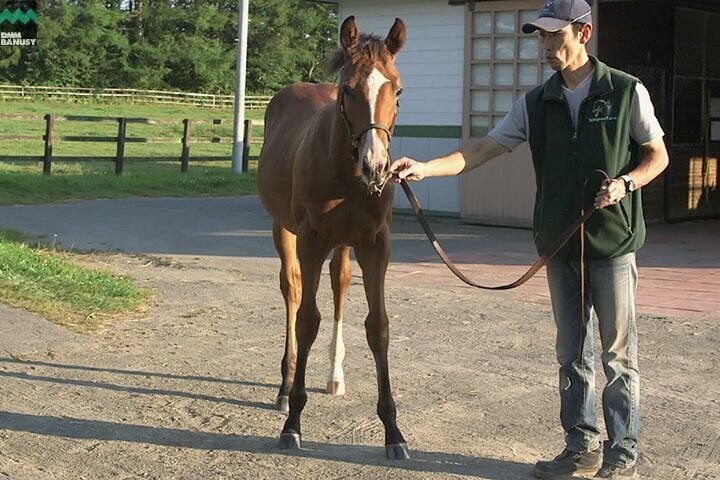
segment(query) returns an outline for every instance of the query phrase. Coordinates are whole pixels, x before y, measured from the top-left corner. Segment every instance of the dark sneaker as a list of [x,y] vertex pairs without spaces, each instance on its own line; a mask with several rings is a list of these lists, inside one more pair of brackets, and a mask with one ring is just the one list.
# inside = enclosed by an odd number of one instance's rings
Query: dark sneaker
[[616,479],[634,479],[638,478],[636,471],[635,465],[622,467],[613,465],[605,465],[596,473],[595,478]]
[[534,473],[537,478],[546,479],[562,479],[571,478],[576,474],[591,474],[597,472],[601,464],[602,448],[597,448],[596,450],[585,452],[576,452],[566,449],[551,461],[538,461],[535,465]]

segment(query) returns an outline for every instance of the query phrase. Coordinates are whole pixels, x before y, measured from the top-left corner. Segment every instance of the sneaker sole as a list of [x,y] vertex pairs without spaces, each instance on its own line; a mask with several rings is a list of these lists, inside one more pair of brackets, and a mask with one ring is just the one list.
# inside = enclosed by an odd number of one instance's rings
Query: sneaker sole
[[544,480],[566,480],[571,479],[577,476],[582,476],[595,475],[602,465],[599,465],[595,467],[590,467],[582,469],[578,469],[572,472],[566,473],[556,473],[534,470],[534,477]]

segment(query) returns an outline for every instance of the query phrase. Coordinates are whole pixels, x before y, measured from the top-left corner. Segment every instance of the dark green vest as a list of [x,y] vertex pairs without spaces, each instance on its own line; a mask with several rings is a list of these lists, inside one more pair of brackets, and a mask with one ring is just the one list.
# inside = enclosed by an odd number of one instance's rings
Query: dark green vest
[[[572,124],[569,110],[562,89],[562,76],[556,72],[549,80],[526,95],[529,124],[529,140],[536,176],[537,189],[534,216],[534,236],[537,249],[541,255],[578,217],[583,204],[592,207],[592,202],[603,178],[593,170],[602,168],[612,179],[627,173],[638,164],[639,147],[630,137],[630,118],[632,101],[638,79],[614,69],[591,57],[595,69],[588,97],[581,105],[578,117],[577,132]],[[645,241],[645,225],[642,213],[640,190],[636,190],[619,203],[595,212],[586,225],[586,258],[609,258],[636,251]],[[579,253],[579,238],[577,234],[559,254],[575,259]]]

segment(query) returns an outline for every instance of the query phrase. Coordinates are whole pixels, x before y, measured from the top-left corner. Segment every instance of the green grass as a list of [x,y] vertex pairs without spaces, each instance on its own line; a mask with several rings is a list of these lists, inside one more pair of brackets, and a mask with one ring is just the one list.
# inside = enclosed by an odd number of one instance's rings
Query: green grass
[[[14,120],[0,119],[0,135],[38,135],[38,140],[0,140],[0,156],[38,156],[38,162],[11,162],[0,159],[0,205],[43,203],[77,199],[122,198],[137,196],[217,196],[255,194],[255,163],[251,161],[250,172],[240,175],[231,173],[231,143],[209,143],[191,144],[189,170],[186,174],[180,174],[180,160],[182,124],[160,125],[127,124],[127,135],[143,137],[171,137],[179,139],[177,143],[167,144],[128,143],[125,150],[126,160],[122,176],[115,175],[113,161],[116,151],[115,143],[59,142],[55,143],[51,177],[42,175],[42,164],[39,159],[44,149],[42,138],[46,124],[40,120]],[[60,115],[92,115],[114,117],[138,117],[165,120],[188,118],[194,120],[223,119],[223,125],[197,125],[192,128],[193,135],[232,137],[233,110],[178,106],[109,103],[72,103],[45,101],[12,102],[0,101],[0,108],[4,114],[35,115],[49,113]],[[113,122],[91,122],[57,121],[54,135],[117,136],[117,124]],[[101,160],[86,162],[69,162],[56,157],[73,156],[109,157]],[[203,156],[227,156],[227,161],[206,162],[198,159]],[[253,110],[246,113],[247,118],[261,119],[265,112]],[[261,139],[263,126],[255,126],[253,136]],[[260,146],[252,144],[251,155],[258,155]]]
[[255,169],[252,163],[249,173],[233,175],[230,162],[207,162],[192,164],[188,173],[180,174],[178,162],[137,161],[128,163],[122,176],[115,175],[113,163],[107,162],[83,162],[58,164],[51,176],[42,175],[42,164],[12,163],[0,162],[0,205],[33,204],[83,199],[140,197],[231,196],[255,194]]
[[95,330],[110,319],[143,307],[151,295],[150,291],[136,286],[129,280],[105,271],[91,270],[76,263],[68,254],[48,250],[39,246],[30,246],[27,240],[20,233],[0,230],[0,302],[34,312],[53,322],[67,327],[74,331],[87,333]]

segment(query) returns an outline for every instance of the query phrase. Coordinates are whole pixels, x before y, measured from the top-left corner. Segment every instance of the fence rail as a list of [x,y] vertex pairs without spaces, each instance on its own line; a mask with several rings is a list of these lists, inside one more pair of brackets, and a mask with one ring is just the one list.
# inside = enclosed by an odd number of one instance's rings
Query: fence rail
[[[234,104],[234,95],[223,95],[153,90],[107,88],[103,89],[76,87],[33,86],[0,85],[0,99],[13,100],[29,98],[37,98],[71,100],[92,99],[111,99],[142,103],[152,103],[201,106],[216,108],[232,108]],[[245,96],[245,109],[265,109],[272,96],[260,95]]]
[[[122,175],[125,158],[125,143],[172,143],[181,144],[180,156],[174,158],[180,161],[182,173],[187,172],[190,158],[190,145],[201,143],[232,143],[234,138],[214,136],[192,138],[190,126],[204,124],[221,125],[223,121],[215,119],[208,121],[186,119],[180,120],[158,120],[146,118],[130,118],[118,117],[63,115],[47,114],[43,116],[37,115],[5,115],[0,115],[0,120],[45,120],[45,135],[8,135],[0,134],[0,140],[43,140],[45,144],[44,154],[40,156],[0,156],[0,160],[13,161],[43,161],[43,174],[50,175],[53,160],[81,161],[96,160],[112,160],[115,164],[115,174]],[[53,156],[54,143],[59,142],[116,142],[116,153],[115,157],[103,156],[99,157]],[[117,122],[118,128],[117,136],[85,135],[55,135],[55,121],[108,122]],[[127,137],[127,123],[139,123],[156,125],[183,124],[183,137]],[[262,139],[253,139],[251,134],[253,121],[247,118],[244,126],[243,137],[242,172],[247,172],[250,158],[250,144],[262,144]],[[203,156],[202,161],[212,161],[229,160],[230,156]]]

